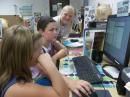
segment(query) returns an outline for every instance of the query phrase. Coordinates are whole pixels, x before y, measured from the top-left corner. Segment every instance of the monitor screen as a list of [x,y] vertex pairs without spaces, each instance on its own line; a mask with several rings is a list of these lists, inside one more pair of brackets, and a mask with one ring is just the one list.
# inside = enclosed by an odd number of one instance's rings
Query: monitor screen
[[123,68],[127,66],[128,66],[129,59],[130,55],[130,16],[118,17],[114,15],[109,17],[108,18],[107,24],[105,37],[104,44],[104,52],[107,57],[113,62],[117,64],[115,65],[121,68]]

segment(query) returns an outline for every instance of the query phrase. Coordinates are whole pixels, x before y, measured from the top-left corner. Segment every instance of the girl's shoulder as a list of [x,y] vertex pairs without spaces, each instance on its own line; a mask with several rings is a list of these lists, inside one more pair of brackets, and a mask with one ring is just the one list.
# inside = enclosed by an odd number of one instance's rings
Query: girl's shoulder
[[15,83],[16,85],[16,78],[11,78],[13,79],[10,79],[4,87],[1,92],[0,97],[4,97],[4,96],[10,87],[14,85]]

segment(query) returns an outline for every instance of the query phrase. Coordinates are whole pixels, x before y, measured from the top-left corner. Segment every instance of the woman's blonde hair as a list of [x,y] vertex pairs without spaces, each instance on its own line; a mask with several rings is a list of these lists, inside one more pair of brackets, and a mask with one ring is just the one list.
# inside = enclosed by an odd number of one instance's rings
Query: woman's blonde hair
[[75,12],[74,7],[70,5],[65,5],[67,6],[64,6],[60,13],[60,15],[64,13],[65,11],[69,11],[74,14]]
[[18,83],[19,82],[30,82],[32,80],[32,76],[29,67],[32,58],[33,50],[33,43],[32,34],[29,29],[23,26],[18,25],[14,25],[16,26],[13,26],[6,31],[2,40],[2,43],[0,53],[0,87],[4,87],[6,84],[10,79],[15,77]]

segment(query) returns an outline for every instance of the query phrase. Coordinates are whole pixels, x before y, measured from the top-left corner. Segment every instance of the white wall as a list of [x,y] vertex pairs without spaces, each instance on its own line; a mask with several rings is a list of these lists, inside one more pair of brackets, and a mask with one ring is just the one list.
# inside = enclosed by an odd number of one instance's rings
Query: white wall
[[112,13],[115,14],[117,13],[117,2],[122,1],[124,0],[89,0],[89,5],[91,5],[95,7],[96,8],[99,2],[100,3],[110,4],[110,5],[112,9]]
[[49,0],[0,0],[0,15],[15,15],[15,10],[14,5],[17,5],[19,7],[23,5],[27,5],[32,4],[33,6],[33,11],[36,12],[41,12],[42,15],[50,15],[50,13]]
[[75,6],[73,7],[77,10],[82,8],[80,7],[83,6],[83,1],[85,0],[70,0],[70,5]]
[[[39,12],[39,10],[42,14],[43,15],[50,15],[50,13],[49,0],[0,0],[0,15],[14,15],[15,13],[14,5],[17,5],[18,7],[23,5],[32,4],[33,4],[33,8],[34,12]],[[113,14],[115,14],[117,11],[117,2],[121,1],[123,0],[89,0],[89,5],[91,5],[95,7],[96,9],[96,7],[99,2],[104,3],[110,4],[113,10]],[[81,6],[83,6],[83,1],[85,0],[70,0],[70,3],[73,7],[74,5],[74,8],[78,10],[79,8],[80,10]]]

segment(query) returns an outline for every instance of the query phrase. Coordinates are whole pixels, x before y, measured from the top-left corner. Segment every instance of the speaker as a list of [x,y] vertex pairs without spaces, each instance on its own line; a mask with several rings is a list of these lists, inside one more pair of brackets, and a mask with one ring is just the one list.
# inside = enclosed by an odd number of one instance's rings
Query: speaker
[[101,63],[103,58],[103,51],[96,49],[95,48],[92,52],[92,56],[91,56],[93,61],[95,61],[97,63]]
[[127,82],[130,82],[130,76],[129,75],[130,71],[130,67],[126,67],[120,70],[120,72],[119,77],[118,77],[116,86],[118,94],[122,95],[126,95],[126,91],[125,87],[124,87]]
[[121,95],[125,95],[126,94],[126,90],[124,86],[125,86],[125,83],[121,77],[122,75],[122,71],[120,71],[117,81],[116,87],[117,89],[118,94]]

